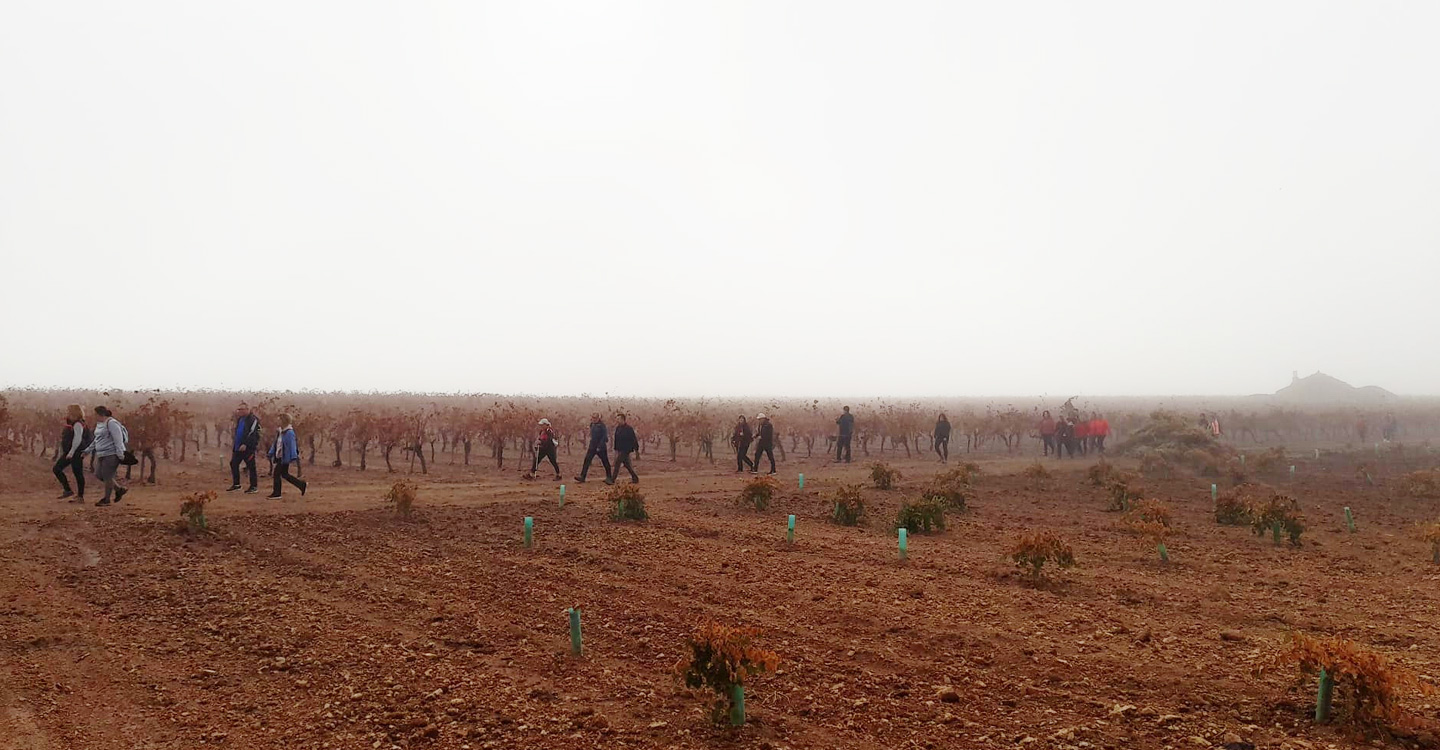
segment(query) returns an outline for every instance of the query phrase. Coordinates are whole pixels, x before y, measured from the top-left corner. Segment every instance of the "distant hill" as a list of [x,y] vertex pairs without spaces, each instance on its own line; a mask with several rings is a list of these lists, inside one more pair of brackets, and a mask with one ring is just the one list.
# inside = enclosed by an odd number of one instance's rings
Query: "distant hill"
[[1275,400],[1298,404],[1379,404],[1397,399],[1396,395],[1382,388],[1375,386],[1356,387],[1338,379],[1317,371],[1313,374],[1302,378],[1293,372],[1291,384],[1277,391],[1272,398]]

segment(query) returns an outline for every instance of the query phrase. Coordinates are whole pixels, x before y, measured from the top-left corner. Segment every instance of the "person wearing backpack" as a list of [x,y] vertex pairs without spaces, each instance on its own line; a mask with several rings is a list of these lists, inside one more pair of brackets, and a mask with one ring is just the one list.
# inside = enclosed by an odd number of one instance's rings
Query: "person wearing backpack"
[[530,472],[527,478],[531,478],[537,473],[541,460],[549,460],[554,470],[554,480],[558,481],[562,478],[560,469],[558,465],[557,436],[547,417],[538,421],[539,431],[536,441],[536,448]]
[[108,506],[113,502],[118,504],[129,489],[119,483],[116,475],[127,450],[129,441],[128,432],[107,407],[98,405],[94,410],[98,418],[94,433],[94,438],[87,452],[93,455],[96,461],[96,477],[104,484],[104,493],[96,506]]
[[[85,486],[84,473],[84,456],[93,440],[93,435],[84,421],[82,408],[78,405],[73,404],[68,406],[64,429],[56,455],[57,459],[52,471],[64,489],[60,500],[74,498],[72,502],[83,503]],[[76,485],[73,493],[65,473],[67,466],[72,471]]]
[[227,491],[241,490],[240,465],[245,464],[248,470],[249,485],[244,494],[254,494],[258,492],[258,477],[256,463],[256,455],[260,439],[260,426],[259,419],[250,409],[246,403],[240,402],[235,411],[236,423],[233,436],[231,465],[232,477],[232,484]]
[[299,489],[301,496],[305,496],[308,485],[306,481],[294,478],[289,472],[290,465],[299,460],[298,444],[294,431],[291,417],[287,414],[282,414],[279,419],[280,432],[275,442],[267,452],[267,456],[275,467],[273,474],[273,485],[272,494],[266,499],[282,499],[282,480],[287,481]]

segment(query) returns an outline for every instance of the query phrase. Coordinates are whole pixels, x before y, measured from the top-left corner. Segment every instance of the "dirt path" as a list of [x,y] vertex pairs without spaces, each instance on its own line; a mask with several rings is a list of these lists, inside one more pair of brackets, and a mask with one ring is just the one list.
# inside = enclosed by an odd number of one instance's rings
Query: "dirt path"
[[[1149,483],[1178,516],[1169,566],[1149,546],[1118,528],[1099,491],[1082,482],[1083,463],[1068,464],[1047,489],[1031,488],[1012,462],[989,462],[971,507],[940,534],[912,536],[910,561],[898,561],[889,519],[935,466],[900,463],[910,481],[894,492],[867,491],[872,524],[849,529],[828,523],[828,493],[839,481],[859,481],[862,468],[805,464],[806,489],[788,488],[765,512],[741,509],[732,501],[741,479],[710,467],[642,466],[652,519],[640,525],[609,522],[596,485],[572,486],[562,509],[553,484],[519,482],[511,474],[440,467],[422,486],[420,519],[399,522],[377,501],[387,476],[314,468],[315,497],[272,502],[227,494],[211,510],[213,534],[195,537],[176,531],[178,494],[202,486],[194,475],[137,491],[117,508],[77,507],[46,500],[47,487],[8,489],[0,497],[0,629],[6,652],[0,670],[0,747],[37,748],[410,748],[745,747],[768,748],[1152,748],[1217,746],[1236,738],[1264,747],[1347,746],[1348,738],[1307,721],[1304,691],[1291,692],[1289,675],[1254,676],[1251,668],[1293,629],[1350,637],[1391,654],[1421,674],[1440,674],[1436,571],[1408,529],[1436,509],[1361,484],[1320,463],[1305,467],[1293,488],[1310,520],[1304,546],[1294,550],[1212,522],[1207,480],[1188,477]],[[704,618],[760,626],[783,664],[748,690],[751,724],[738,732],[710,724],[705,699],[680,687],[674,673],[687,634]],[[1055,529],[1073,542],[1080,565],[1051,587],[1026,586],[1002,557],[1011,536],[1034,527]],[[583,611],[586,655],[569,657],[565,609]],[[535,518],[535,548],[520,545],[521,517]],[[1354,507],[1363,533],[1345,533],[1341,507]],[[786,515],[798,516],[796,544],[783,541]]]

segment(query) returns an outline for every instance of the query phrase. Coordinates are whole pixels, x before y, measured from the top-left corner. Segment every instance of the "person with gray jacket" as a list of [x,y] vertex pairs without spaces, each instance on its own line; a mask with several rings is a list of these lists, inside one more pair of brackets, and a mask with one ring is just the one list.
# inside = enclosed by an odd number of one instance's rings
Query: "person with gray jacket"
[[129,490],[118,482],[116,475],[128,445],[128,432],[118,420],[114,419],[110,410],[104,406],[97,406],[94,410],[99,420],[94,430],[94,439],[87,451],[94,456],[97,464],[96,476],[104,485],[104,496],[96,503],[97,507],[111,505],[113,492],[115,504],[119,502]]

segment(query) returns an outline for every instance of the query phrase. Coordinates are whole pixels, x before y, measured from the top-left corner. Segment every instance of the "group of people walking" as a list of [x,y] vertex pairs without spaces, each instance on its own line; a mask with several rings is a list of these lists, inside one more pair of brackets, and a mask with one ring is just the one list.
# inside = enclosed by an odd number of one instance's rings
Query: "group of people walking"
[[[129,449],[129,433],[106,406],[97,406],[94,410],[96,422],[94,429],[87,424],[83,408],[75,403],[67,407],[65,422],[52,471],[63,488],[59,499],[77,503],[85,503],[85,457],[90,455],[95,475],[104,488],[103,496],[95,505],[106,506],[120,502],[129,490],[119,480],[117,474],[120,466],[136,463]],[[73,490],[66,474],[68,469],[76,481]]]
[[[257,456],[262,434],[261,419],[242,401],[235,410],[235,424],[232,442],[232,452],[230,464],[232,483],[226,491],[241,491],[241,467],[245,468],[249,485],[244,490],[244,494],[258,494]],[[282,499],[283,482],[288,482],[299,490],[302,497],[307,493],[308,482],[291,475],[291,467],[299,462],[298,442],[294,431],[292,417],[288,414],[280,414],[276,422],[277,434],[275,440],[269,444],[266,455],[272,466],[273,491],[266,499]]]
[[1051,413],[1047,410],[1042,413],[1042,417],[1038,427],[1043,446],[1043,455],[1047,456],[1053,454],[1058,460],[1063,454],[1073,458],[1077,453],[1082,456],[1090,453],[1103,454],[1105,450],[1105,441],[1110,431],[1109,422],[1098,413],[1092,414],[1087,418],[1082,419],[1078,413],[1071,416],[1062,415],[1059,419],[1052,418]]
[[[633,460],[640,447],[637,434],[624,413],[617,413],[614,435],[615,460],[613,468],[608,456],[609,440],[609,431],[599,412],[591,415],[588,445],[579,476],[575,476],[575,482],[586,483],[593,460],[598,457],[606,475],[605,483],[613,486],[622,467],[628,471],[632,484],[639,482],[638,474],[634,471]],[[548,460],[554,471],[554,479],[558,481],[562,476],[558,461],[558,435],[547,418],[539,420],[531,471],[525,476],[532,479],[538,471],[542,461]]]
[[[750,473],[757,473],[759,462],[763,456],[769,459],[769,475],[777,473],[774,455],[774,441],[775,433],[773,423],[763,412],[757,415],[757,426],[753,432],[744,415],[740,415],[733,430],[730,443],[736,452],[737,462],[737,473],[745,471],[747,466]],[[753,458],[748,452],[752,442],[755,446]]]
[[[118,478],[119,467],[138,464],[132,449],[129,432],[106,406],[95,407],[96,424],[92,429],[86,422],[83,408],[73,404],[68,406],[53,471],[62,488],[59,499],[79,503],[84,503],[86,485],[84,461],[87,455],[92,457],[94,474],[104,487],[104,494],[94,505],[105,506],[120,502],[130,490]],[[258,494],[258,475],[256,460],[261,439],[260,419],[242,402],[236,409],[231,461],[232,483],[228,491],[242,490],[240,467],[247,468],[249,482],[246,494]],[[304,497],[308,483],[292,475],[289,469],[299,461],[298,445],[290,416],[282,413],[277,420],[278,433],[266,453],[272,464],[273,488],[269,499],[281,499],[282,481],[292,483]],[[73,489],[67,471],[74,477]]]

